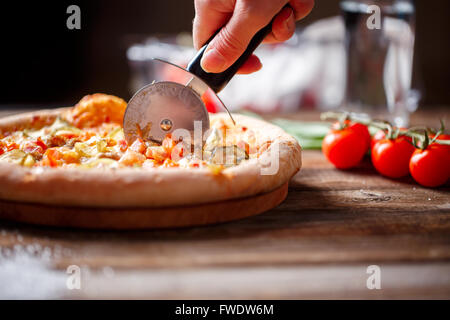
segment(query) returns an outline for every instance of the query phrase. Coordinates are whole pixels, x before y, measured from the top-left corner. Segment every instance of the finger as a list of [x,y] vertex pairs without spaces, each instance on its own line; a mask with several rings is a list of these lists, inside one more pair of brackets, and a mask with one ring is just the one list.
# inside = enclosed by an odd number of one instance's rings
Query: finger
[[253,36],[262,28],[269,23],[272,18],[269,14],[254,14],[250,8],[243,6],[238,6],[239,2],[236,6],[232,16],[225,26],[224,26],[211,42],[206,50],[201,62],[202,67],[206,72],[218,73],[223,71],[230,67],[244,52]]
[[292,8],[287,7],[282,10],[275,18],[272,24],[272,32],[265,38],[264,43],[269,43],[282,42],[287,40],[291,38],[295,31],[295,17],[294,12]]
[[254,72],[258,71],[262,68],[262,64],[259,58],[255,55],[251,55],[248,59],[241,67],[238,72],[238,74],[250,74]]
[[302,19],[310,13],[314,6],[314,0],[293,0],[289,1],[290,6],[294,9],[295,19],[297,21]]
[[295,21],[303,18],[310,13],[314,6],[314,0],[291,0],[289,3],[293,11],[293,17],[287,17],[287,8],[285,8],[278,14],[273,23],[272,32],[265,38],[264,43],[276,43],[285,41],[291,38],[295,31]]
[[207,42],[212,35],[224,25],[230,18],[234,9],[234,1],[222,1],[200,0],[195,0],[195,18],[193,22],[193,40],[195,49],[198,50]]

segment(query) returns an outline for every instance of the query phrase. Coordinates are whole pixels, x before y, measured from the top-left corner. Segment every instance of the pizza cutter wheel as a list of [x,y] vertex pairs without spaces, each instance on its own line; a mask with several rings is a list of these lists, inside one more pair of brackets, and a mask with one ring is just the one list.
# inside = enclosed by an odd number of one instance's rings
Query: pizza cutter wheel
[[[272,20],[269,24],[256,33],[245,51],[234,64],[222,73],[208,73],[202,69],[200,62],[209,43],[220,30],[216,32],[200,50],[188,65],[187,69],[160,59],[154,60],[173,66],[186,72],[189,80],[184,84],[171,81],[158,81],[144,87],[135,94],[129,102],[125,112],[123,125],[126,142],[131,145],[138,137],[146,141],[152,141],[161,143],[166,135],[180,129],[188,130],[193,135],[195,127],[200,125],[204,134],[210,127],[208,112],[201,98],[210,87],[215,94],[221,91],[247,60],[272,29]],[[222,104],[234,122],[230,113],[223,103]]]

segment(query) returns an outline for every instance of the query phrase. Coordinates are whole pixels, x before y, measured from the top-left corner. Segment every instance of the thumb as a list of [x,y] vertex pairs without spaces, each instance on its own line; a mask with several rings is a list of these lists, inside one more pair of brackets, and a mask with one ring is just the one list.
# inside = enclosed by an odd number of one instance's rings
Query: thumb
[[261,17],[251,17],[251,15],[243,13],[237,13],[236,10],[228,22],[220,31],[209,44],[201,61],[201,66],[206,72],[215,73],[219,73],[224,71],[230,67],[244,52],[249,44],[253,36],[262,28],[270,22],[270,19],[266,19]]

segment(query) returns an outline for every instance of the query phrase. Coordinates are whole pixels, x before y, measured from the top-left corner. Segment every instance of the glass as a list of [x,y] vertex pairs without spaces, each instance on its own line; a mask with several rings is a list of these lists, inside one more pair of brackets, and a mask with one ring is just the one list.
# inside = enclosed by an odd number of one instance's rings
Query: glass
[[[415,10],[413,1],[403,0],[382,1],[344,0],[340,4],[346,31],[345,39],[347,63],[346,88],[343,109],[355,112],[366,113],[371,117],[390,121],[395,125],[404,127],[408,125],[410,112],[415,111],[421,94],[416,90],[411,90],[415,28]],[[380,22],[377,27],[375,18],[376,12],[371,5],[376,5],[379,9]]]

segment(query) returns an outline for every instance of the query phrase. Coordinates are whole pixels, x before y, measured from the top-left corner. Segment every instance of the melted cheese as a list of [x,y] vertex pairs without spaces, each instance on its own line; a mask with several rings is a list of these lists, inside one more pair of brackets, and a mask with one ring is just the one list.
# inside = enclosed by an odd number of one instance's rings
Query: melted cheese
[[[115,97],[97,94],[85,97],[79,104],[62,117],[58,118],[51,124],[35,130],[29,129],[18,131],[0,139],[0,161],[10,162],[29,167],[40,167],[44,166],[57,167],[102,168],[118,168],[127,166],[148,168],[163,167],[174,167],[193,168],[208,167],[214,173],[219,172],[226,166],[238,165],[242,161],[248,160],[248,152],[235,145],[249,134],[238,128],[233,130],[227,137],[225,133],[229,129],[224,121],[216,121],[212,123],[212,130],[205,143],[201,159],[187,152],[183,144],[172,140],[169,134],[160,147],[140,140],[136,141],[129,147],[124,138],[124,134],[119,120],[114,110],[121,114],[124,110],[124,101]],[[232,154],[225,157],[226,163],[222,163],[218,156],[225,150],[232,150]],[[172,158],[172,152],[177,156]]]

